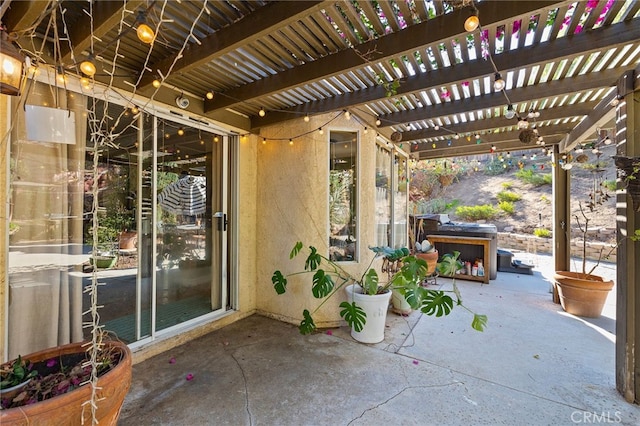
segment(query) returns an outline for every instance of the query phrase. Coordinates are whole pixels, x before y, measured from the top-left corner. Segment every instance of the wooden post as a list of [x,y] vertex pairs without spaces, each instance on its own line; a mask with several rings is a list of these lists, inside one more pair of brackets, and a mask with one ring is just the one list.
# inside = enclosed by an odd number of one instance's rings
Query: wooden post
[[[571,236],[570,227],[571,220],[570,213],[570,172],[564,169],[558,164],[563,154],[559,153],[559,145],[554,145],[553,150],[553,158],[554,166],[553,171],[553,222],[553,255],[556,271],[569,271],[571,250],[570,243]],[[559,297],[556,286],[554,284],[553,295],[553,299],[554,303],[560,303]]]
[[[616,385],[618,390],[628,402],[640,403],[640,351],[638,347],[640,340],[640,273],[636,268],[640,263],[640,243],[625,239],[626,236],[633,235],[636,228],[640,227],[640,213],[634,211],[630,197],[626,193],[624,182],[618,179],[617,202],[617,238],[623,240],[618,248],[617,262],[616,337]],[[626,156],[640,156],[640,92],[633,92],[634,88],[640,87],[638,80],[640,67],[626,73],[618,80],[617,88],[620,98],[616,110],[616,135],[617,155]]]

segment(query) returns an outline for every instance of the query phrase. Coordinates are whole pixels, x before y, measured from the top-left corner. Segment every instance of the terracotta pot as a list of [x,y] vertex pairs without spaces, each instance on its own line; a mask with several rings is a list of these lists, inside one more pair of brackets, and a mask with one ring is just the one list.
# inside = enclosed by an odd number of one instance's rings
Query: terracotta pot
[[437,264],[439,256],[437,249],[433,252],[427,253],[415,253],[415,256],[426,261],[428,269],[427,272],[427,276],[433,276],[436,272]]
[[[91,398],[91,385],[85,385],[67,393],[29,405],[4,410],[0,410],[0,422],[1,426],[18,425],[37,425],[56,426],[65,425],[74,426],[83,424],[88,425],[92,424],[91,408],[82,405]],[[124,399],[129,389],[131,382],[132,356],[130,350],[124,343],[113,341],[105,343],[121,352],[122,357],[119,363],[112,369],[99,378],[98,385],[101,389],[97,391],[97,415],[100,425],[116,425]],[[81,346],[86,342],[81,342],[56,347],[23,356],[23,358],[35,363],[64,355],[85,352],[86,348]]]
[[125,250],[134,250],[137,246],[137,232],[124,231],[119,234],[119,248]]
[[597,318],[601,315],[607,297],[614,284],[612,280],[606,281],[600,276],[566,271],[557,271],[554,276],[561,304],[565,311],[574,315],[593,318]]

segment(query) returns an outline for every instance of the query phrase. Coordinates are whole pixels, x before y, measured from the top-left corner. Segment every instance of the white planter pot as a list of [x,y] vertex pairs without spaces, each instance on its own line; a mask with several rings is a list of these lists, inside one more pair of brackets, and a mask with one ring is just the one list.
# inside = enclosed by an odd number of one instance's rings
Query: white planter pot
[[412,313],[412,308],[406,300],[406,298],[401,294],[399,290],[393,289],[392,292],[392,311],[397,314],[403,316],[407,316]]
[[345,287],[348,302],[355,302],[357,306],[362,308],[366,314],[366,322],[362,331],[356,332],[352,327],[351,335],[355,340],[364,343],[378,343],[384,340],[384,334],[386,323],[386,317],[392,292],[388,290],[385,294],[371,295],[362,294],[362,290],[359,285],[353,284]]

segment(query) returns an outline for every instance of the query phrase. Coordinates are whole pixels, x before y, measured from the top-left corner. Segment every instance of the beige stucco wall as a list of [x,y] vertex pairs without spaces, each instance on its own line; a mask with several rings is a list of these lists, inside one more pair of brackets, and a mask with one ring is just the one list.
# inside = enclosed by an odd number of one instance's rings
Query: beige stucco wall
[[[306,256],[300,255],[293,260],[289,260],[289,254],[296,241],[302,241],[305,246],[314,246],[324,255],[328,255],[328,235],[329,135],[331,130],[359,131],[359,205],[358,215],[359,237],[359,261],[346,263],[344,268],[355,275],[360,275],[370,262],[373,253],[367,247],[375,245],[375,132],[362,133],[363,128],[355,119],[348,120],[342,116],[332,121],[336,113],[312,117],[309,123],[302,118],[290,121],[287,125],[262,128],[257,139],[257,234],[256,242],[257,274],[257,308],[260,313],[296,324],[300,323],[303,309],[313,310],[320,302],[310,294],[311,276],[290,277],[287,292],[283,295],[276,295],[271,279],[274,270],[279,269],[285,274],[302,270]],[[332,298],[313,317],[320,328],[339,324],[338,304],[345,299],[341,296]],[[321,127],[325,130],[323,136],[316,130]],[[293,146],[288,142],[293,137]],[[266,137],[266,144],[261,143]]]

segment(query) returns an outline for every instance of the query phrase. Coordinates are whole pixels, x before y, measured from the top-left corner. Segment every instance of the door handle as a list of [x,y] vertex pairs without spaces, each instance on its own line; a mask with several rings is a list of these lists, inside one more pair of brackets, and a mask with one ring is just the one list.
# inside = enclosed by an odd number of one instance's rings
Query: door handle
[[227,229],[228,223],[227,214],[226,214],[222,212],[217,212],[213,214],[213,218],[217,218],[221,219],[218,223],[218,230],[221,231],[226,231]]

